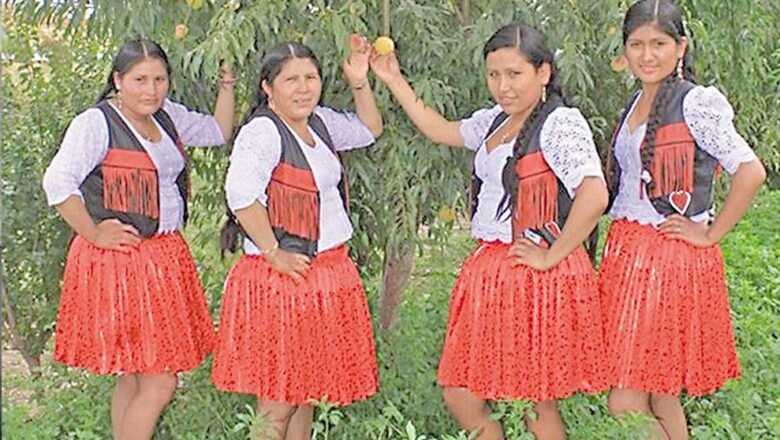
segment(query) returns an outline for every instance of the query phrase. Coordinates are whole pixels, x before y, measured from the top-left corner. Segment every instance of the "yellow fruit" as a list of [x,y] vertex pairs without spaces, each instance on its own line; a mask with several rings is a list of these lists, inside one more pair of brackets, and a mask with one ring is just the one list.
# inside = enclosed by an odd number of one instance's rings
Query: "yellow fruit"
[[452,223],[455,219],[455,212],[452,208],[445,206],[440,209],[438,213],[438,219],[443,222],[448,223]]
[[380,36],[375,40],[374,45],[375,51],[380,55],[385,55],[389,54],[394,51],[395,47],[393,40],[391,38],[384,36]]
[[204,3],[204,0],[186,0],[188,6],[193,10],[197,10],[203,7]]
[[624,56],[620,56],[618,57],[614,57],[611,62],[610,65],[613,71],[618,72],[620,72],[626,69],[627,65],[627,61],[625,57]]
[[185,24],[181,23],[176,26],[175,31],[175,38],[180,40],[184,38],[186,36],[188,32],[188,28]]

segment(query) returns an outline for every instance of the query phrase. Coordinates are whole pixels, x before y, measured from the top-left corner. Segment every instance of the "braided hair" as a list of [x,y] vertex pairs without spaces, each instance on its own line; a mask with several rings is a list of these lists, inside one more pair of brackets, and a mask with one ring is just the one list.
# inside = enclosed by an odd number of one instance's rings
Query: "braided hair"
[[[251,121],[254,114],[259,110],[268,107],[268,97],[262,87],[263,80],[271,84],[288,61],[295,58],[310,59],[316,66],[318,73],[322,78],[322,72],[320,64],[314,52],[308,47],[302,44],[290,41],[277,44],[268,49],[263,58],[259,83],[256,89],[256,94],[250,107],[236,131]],[[226,209],[227,219],[221,230],[220,237],[221,254],[223,258],[225,251],[235,252],[237,250],[241,231],[234,213],[228,208]]]
[[[624,45],[632,33],[640,27],[647,24],[652,24],[660,31],[670,36],[679,44],[686,35],[681,11],[669,0],[641,0],[630,7],[625,16],[622,32]],[[690,60],[690,52],[687,48],[682,60],[682,79],[676,70],[669,73],[659,86],[648,118],[644,140],[644,146],[641,151],[641,156],[644,178],[646,170],[650,178],[647,184],[648,191],[652,191],[655,186],[654,177],[651,173],[654,154],[655,139],[658,129],[663,121],[661,119],[663,110],[674,93],[676,88],[684,80],[695,82]],[[611,166],[609,172],[609,178],[613,185],[617,185],[616,178],[616,166]]]
[[513,150],[513,154],[508,160],[503,170],[502,179],[504,190],[504,194],[501,201],[498,205],[495,218],[505,220],[511,213],[511,207],[515,204],[518,182],[514,175],[515,164],[520,158],[522,147],[527,144],[539,125],[550,111],[562,103],[567,103],[558,75],[553,53],[550,49],[543,34],[534,28],[523,23],[511,23],[498,30],[486,43],[483,50],[483,54],[485,58],[491,53],[502,48],[517,48],[522,56],[538,70],[544,63],[549,64],[551,72],[549,82],[546,87],[547,99],[543,103],[540,99],[536,104],[524,123],[517,137]]

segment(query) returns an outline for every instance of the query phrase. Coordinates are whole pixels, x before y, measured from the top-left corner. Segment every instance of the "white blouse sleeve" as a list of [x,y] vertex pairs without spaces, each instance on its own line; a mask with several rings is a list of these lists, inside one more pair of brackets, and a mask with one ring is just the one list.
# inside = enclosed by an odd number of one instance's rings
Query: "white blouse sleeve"
[[217,146],[225,144],[225,140],[217,122],[213,115],[200,113],[196,111],[191,110],[182,104],[176,103],[166,98],[163,104],[163,108],[170,116],[184,144],[190,146],[198,147]]
[[460,133],[464,140],[465,147],[475,152],[481,146],[490,127],[495,119],[502,111],[499,105],[492,106],[494,107],[481,109],[476,111],[470,116],[461,120]]
[[578,109],[562,107],[553,111],[546,119],[540,135],[541,148],[542,154],[553,171],[564,184],[570,196],[574,197],[576,189],[585,177],[597,177],[604,180],[600,159],[596,149],[591,130],[586,120]]
[[268,117],[259,117],[251,121],[240,129],[235,139],[226,178],[225,188],[228,206],[233,211],[248,207],[256,200],[267,207],[267,198],[266,189],[273,171],[280,161],[281,151],[281,139],[277,129],[273,122]]
[[750,162],[758,158],[741,135],[737,132],[733,122],[734,112],[724,95],[714,87],[697,86],[686,95],[683,101],[683,113],[685,121],[700,148],[716,158],[729,174],[734,174],[741,163]]
[[346,151],[354,149],[363,148],[372,145],[376,140],[368,128],[359,118],[354,112],[343,112],[324,106],[316,106],[315,112],[322,120],[328,130],[334,144],[335,151]]
[[44,174],[43,179],[43,186],[47,201],[50,206],[58,205],[74,194],[83,198],[80,188],[86,178],[103,160],[108,150],[109,136],[107,122],[102,112],[96,108],[91,108],[75,117],[67,129],[59,149]]

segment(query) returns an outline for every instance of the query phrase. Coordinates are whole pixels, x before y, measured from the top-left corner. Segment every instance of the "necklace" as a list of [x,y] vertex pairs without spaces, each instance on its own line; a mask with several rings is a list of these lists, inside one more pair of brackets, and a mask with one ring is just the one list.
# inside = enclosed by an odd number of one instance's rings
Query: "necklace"
[[147,126],[142,129],[139,122],[132,120],[123,107],[120,102],[114,104],[124,116],[127,122],[129,122],[140,136],[144,139],[150,142],[155,142],[158,132],[151,116],[147,115],[143,121],[143,125]]
[[498,145],[499,143],[499,145],[503,144],[508,140],[514,137],[519,133],[519,129],[516,130],[514,126],[510,128],[510,123],[511,125],[514,121],[510,120],[507,124],[506,126],[506,130],[499,139]]
[[150,117],[147,116],[147,119],[145,120],[146,126],[152,128],[142,130],[138,127],[136,127],[139,134],[145,139],[150,142],[155,142],[154,138],[156,137],[154,132],[156,131],[156,127],[155,127],[153,122]]
[[[512,132],[510,131],[503,134],[499,141],[499,144],[504,144],[509,138],[510,140],[510,135],[512,135]],[[512,137],[514,137],[513,135]]]
[[133,126],[141,137],[150,142],[156,142],[155,138],[157,138],[157,132],[156,127],[150,116],[146,116],[146,117],[143,121],[143,125],[146,126],[142,128],[140,123],[138,122],[133,123]]

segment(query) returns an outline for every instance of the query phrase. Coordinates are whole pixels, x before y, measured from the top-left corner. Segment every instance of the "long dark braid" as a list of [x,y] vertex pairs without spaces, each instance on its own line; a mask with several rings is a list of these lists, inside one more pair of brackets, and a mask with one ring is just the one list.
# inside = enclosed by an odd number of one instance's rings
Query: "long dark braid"
[[[677,87],[684,79],[695,83],[695,78],[691,67],[690,52],[687,48],[682,60],[682,68],[683,78],[679,77],[677,70],[673,71],[660,83],[648,118],[641,156],[643,169],[643,179],[645,175],[644,170],[648,173],[650,179],[646,182],[648,193],[655,188],[655,178],[652,174],[652,167],[654,155],[655,140],[658,128],[661,126],[663,109],[667,106]],[[653,23],[656,28],[670,36],[679,44],[686,35],[682,13],[673,3],[667,0],[641,0],[630,7],[626,14],[623,26],[623,41],[624,45],[632,33],[638,28],[646,24]],[[617,175],[616,166],[614,162],[608,171],[612,190],[616,190],[620,182],[615,182]]]
[[523,148],[528,144],[541,123],[545,120],[550,111],[561,104],[566,102],[559,87],[551,87],[548,84],[548,97],[546,102],[539,101],[527,118],[517,137],[516,141],[513,147],[513,153],[502,170],[502,181],[504,188],[504,194],[497,208],[496,215],[497,220],[506,220],[511,213],[511,208],[516,203],[518,180],[515,174],[515,167],[523,152]]
[[546,87],[547,98],[545,102],[539,101],[528,116],[518,134],[513,150],[513,155],[507,161],[502,173],[502,179],[505,192],[497,208],[495,218],[505,220],[511,212],[511,208],[515,202],[518,182],[513,173],[515,164],[519,158],[523,146],[527,144],[540,123],[553,107],[563,103],[567,103],[558,75],[553,53],[550,49],[543,34],[532,27],[522,23],[511,23],[498,30],[486,43],[483,52],[485,59],[492,52],[502,48],[517,48],[523,57],[537,69],[541,68],[543,64],[548,64],[551,70],[549,83]]

